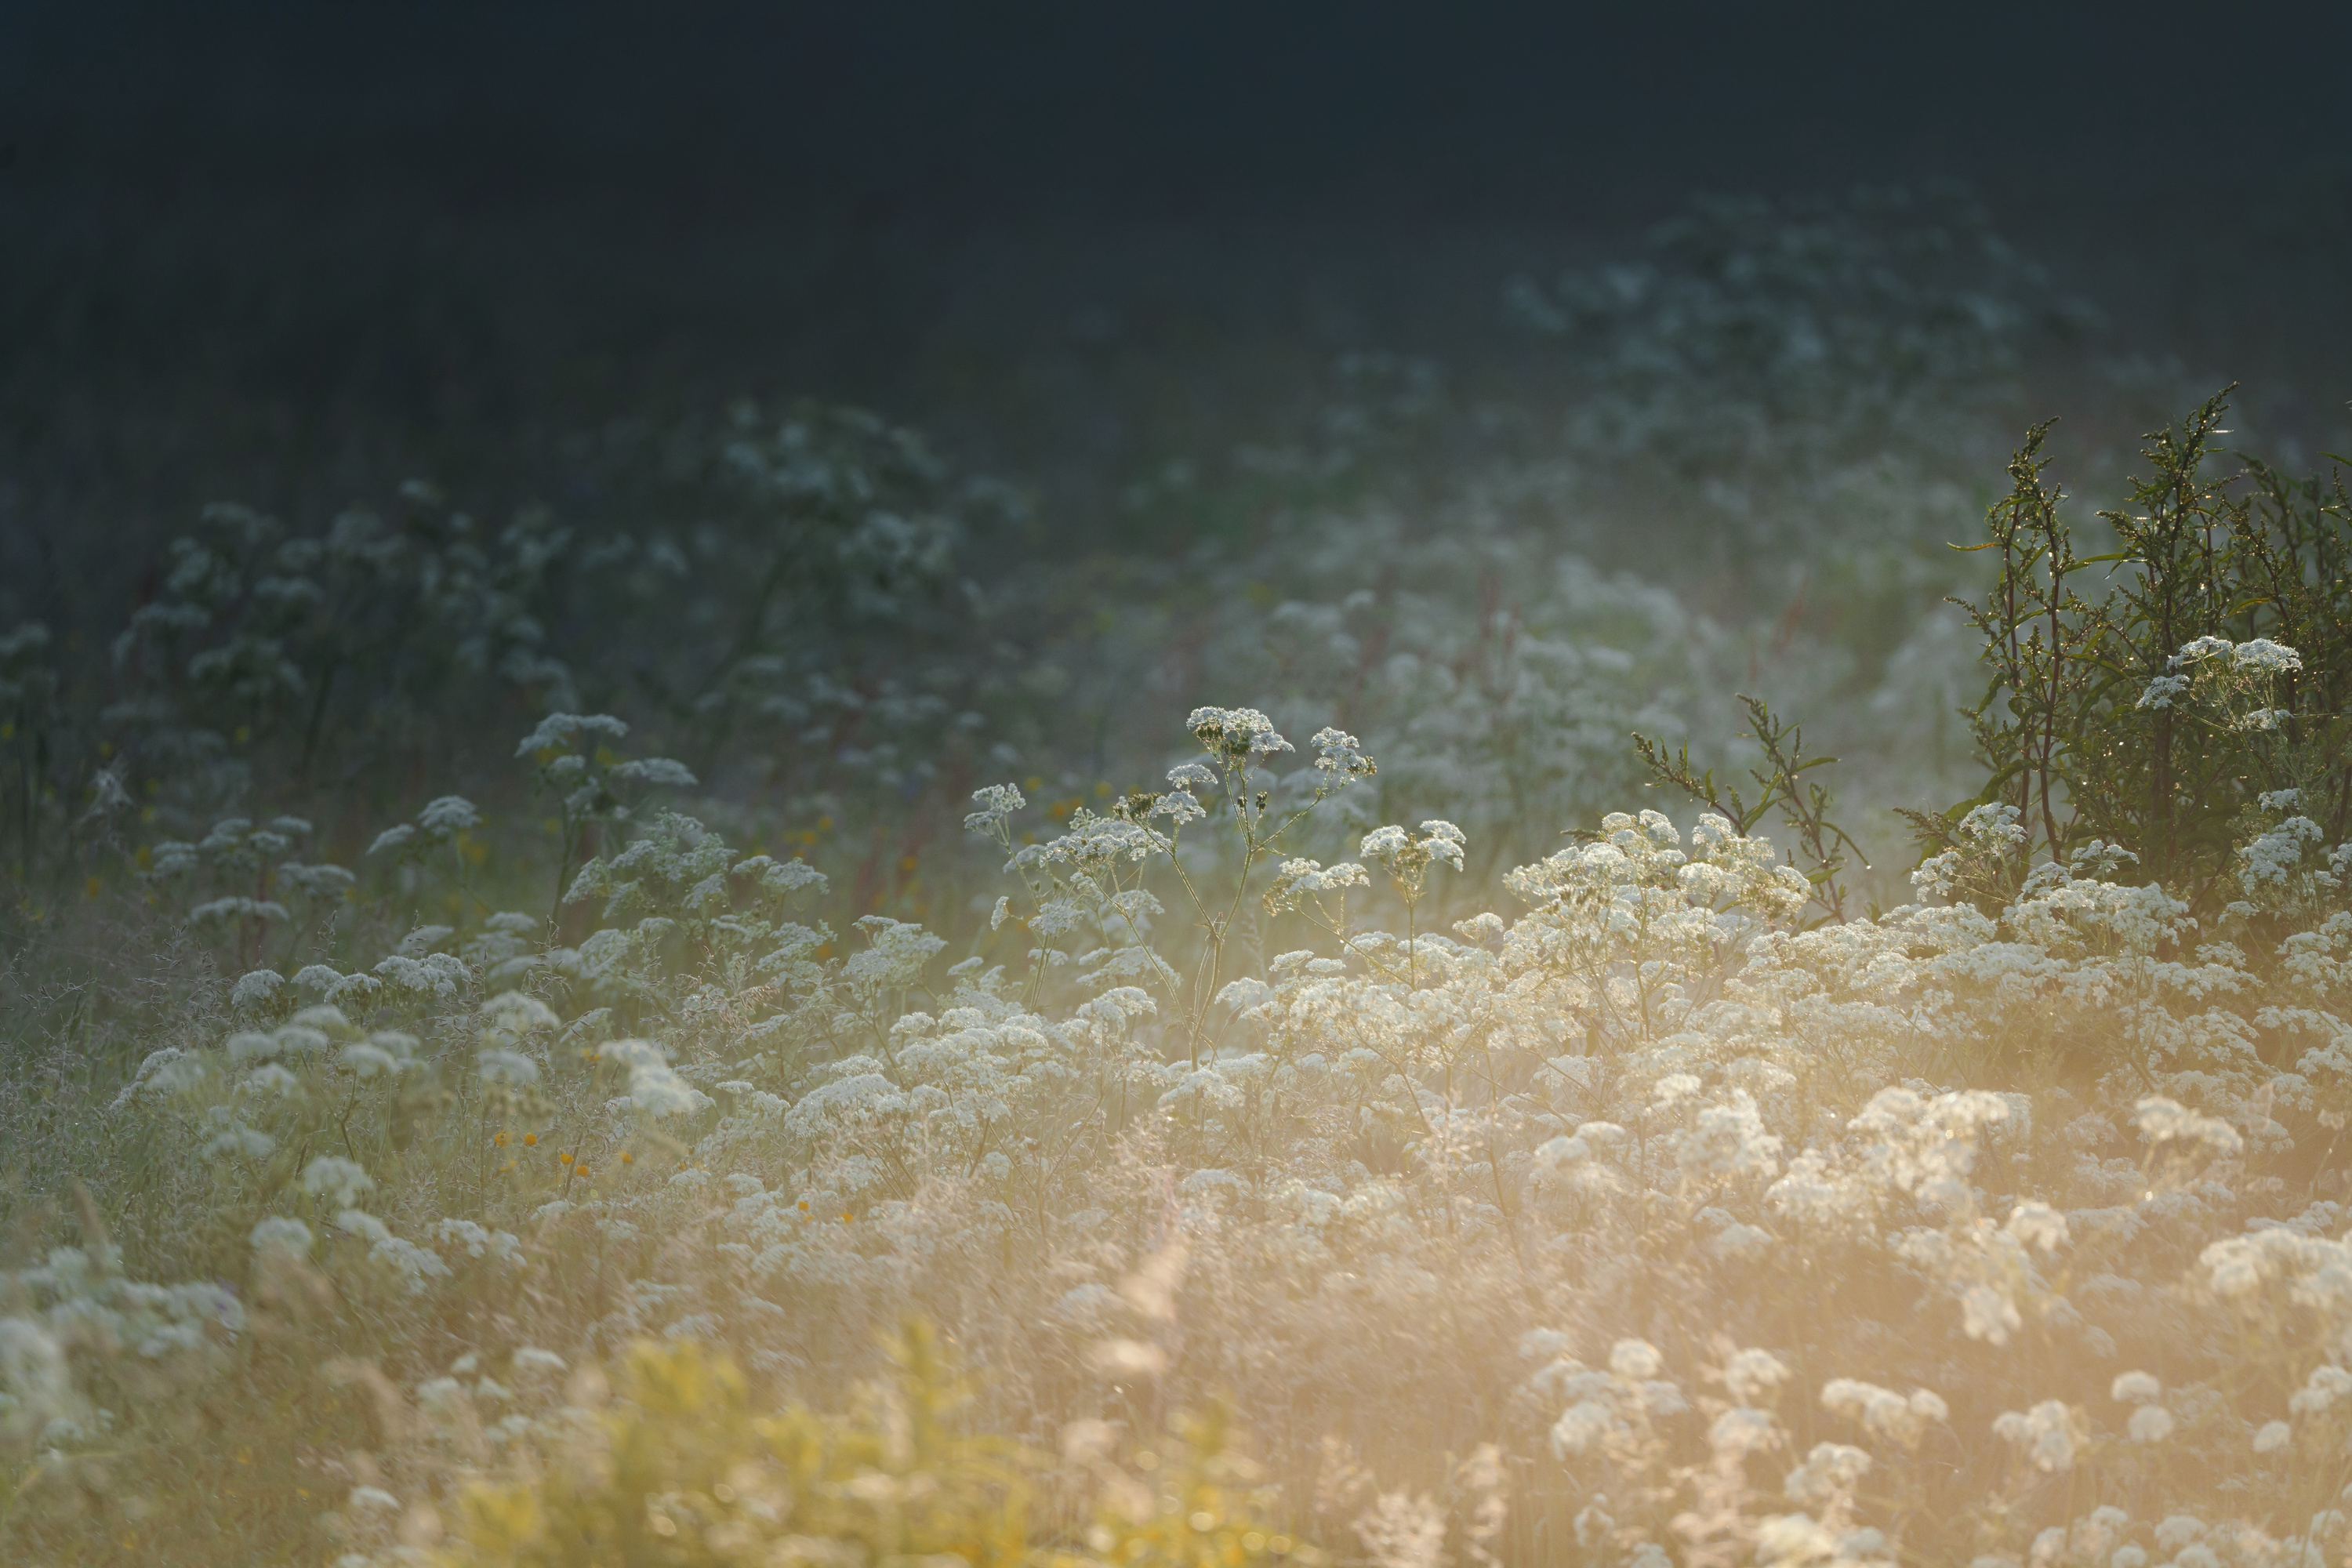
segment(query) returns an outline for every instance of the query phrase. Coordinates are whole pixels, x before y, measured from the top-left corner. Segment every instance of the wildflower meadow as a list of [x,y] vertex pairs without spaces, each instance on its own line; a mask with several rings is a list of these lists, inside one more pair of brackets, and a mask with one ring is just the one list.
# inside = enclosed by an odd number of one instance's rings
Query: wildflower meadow
[[[2228,393],[2099,346],[2097,314],[2001,242],[1961,191],[1696,204],[1625,256],[1498,290],[1514,330],[1573,370],[1567,415],[1538,429],[1471,406],[1411,355],[1341,355],[1312,418],[1225,459],[1149,467],[1120,499],[1125,528],[1171,545],[1122,557],[1041,545],[1033,498],[883,416],[822,402],[720,404],[593,449],[637,478],[635,521],[537,504],[492,518],[425,477],[331,514],[278,517],[229,498],[191,512],[103,636],[27,619],[0,637],[0,1561],[30,1563],[1201,1568],[1974,1564],[1981,1568],[2320,1568],[2352,1552],[2352,506],[2338,460],[2241,451]],[[2084,362],[2082,439],[2025,404],[2027,367]]]

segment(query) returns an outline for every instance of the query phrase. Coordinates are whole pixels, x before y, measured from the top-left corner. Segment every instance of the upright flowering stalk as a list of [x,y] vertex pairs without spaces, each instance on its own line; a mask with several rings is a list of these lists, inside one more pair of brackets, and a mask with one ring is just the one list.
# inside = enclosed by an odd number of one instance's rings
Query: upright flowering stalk
[[628,725],[606,714],[582,715],[558,712],[550,714],[519,742],[515,756],[532,763],[534,787],[548,794],[556,802],[562,844],[555,881],[558,910],[563,902],[573,859],[594,824],[624,821],[631,815],[615,788],[628,786],[692,787],[698,781],[683,764],[667,758],[625,760],[615,755],[610,746],[626,735]]
[[1188,1055],[1197,1067],[1202,1023],[1209,1000],[1218,994],[1224,951],[1255,865],[1276,850],[1282,834],[1314,810],[1328,796],[1377,773],[1375,763],[1362,753],[1356,737],[1328,727],[1318,732],[1309,743],[1316,749],[1315,775],[1305,801],[1285,812],[1273,805],[1270,759],[1295,750],[1259,710],[1202,707],[1188,716],[1187,727],[1207,753],[1207,762],[1189,763],[1171,773],[1171,780],[1187,792],[1197,784],[1220,792],[1231,804],[1243,854],[1230,898],[1217,913],[1179,864],[1177,871],[1209,938],[1195,974]]
[[1459,826],[1441,819],[1425,820],[1415,833],[1395,825],[1382,826],[1363,837],[1360,851],[1365,858],[1383,865],[1407,907],[1408,988],[1417,988],[1415,909],[1432,866],[1442,861],[1458,873],[1463,869],[1465,837]]
[[[1027,803],[1011,784],[976,790],[966,828],[993,839],[1008,855],[1007,868],[1022,875],[1036,909],[1023,923],[1046,938],[1075,929],[1081,916],[1122,925],[1133,940],[1136,962],[1104,964],[1095,977],[1154,979],[1174,993],[1182,984],[1150,947],[1147,920],[1162,908],[1140,884],[1144,864],[1166,857],[1205,937],[1190,985],[1188,1058],[1197,1068],[1208,1003],[1218,994],[1225,948],[1258,863],[1279,853],[1282,836],[1329,795],[1377,772],[1354,736],[1328,727],[1313,737],[1313,768],[1285,781],[1273,773],[1272,759],[1297,750],[1260,711],[1203,707],[1192,712],[1186,726],[1207,754],[1169,770],[1166,792],[1138,791],[1100,815],[1080,808],[1064,836],[1044,845],[1014,846],[1008,821]],[[1239,862],[1229,896],[1206,889],[1174,854],[1183,830],[1221,806],[1229,808],[1238,841]],[[1361,867],[1322,868],[1314,861],[1286,857],[1266,898],[1269,910],[1288,907],[1300,890],[1327,890],[1363,882]],[[1001,900],[991,922],[998,928],[1012,917],[1009,901]],[[1036,965],[1049,960],[1042,947],[1031,954]],[[1286,784],[1289,799],[1276,803],[1276,788]],[[1303,800],[1294,786],[1306,782]]]

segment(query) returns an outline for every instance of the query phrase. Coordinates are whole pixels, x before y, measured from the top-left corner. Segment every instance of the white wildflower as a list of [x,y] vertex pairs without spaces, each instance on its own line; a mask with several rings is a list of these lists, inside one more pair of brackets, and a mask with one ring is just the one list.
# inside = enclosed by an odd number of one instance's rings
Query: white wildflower
[[2084,1436],[2078,1413],[2062,1401],[2051,1400],[2037,1404],[2025,1413],[2005,1412],[1993,1424],[1994,1434],[2021,1449],[2028,1461],[2042,1471],[2053,1472],[2071,1468]]
[[259,1221],[249,1234],[249,1243],[257,1253],[280,1255],[296,1258],[307,1257],[313,1245],[313,1235],[309,1226],[298,1219],[283,1216],[271,1216]]
[[2273,674],[2298,672],[2304,668],[2299,653],[2293,647],[2264,638],[2256,638],[2237,645],[2231,651],[2231,661],[2238,667]]
[[1609,1361],[1610,1371],[1617,1377],[1633,1382],[1644,1382],[1656,1378],[1663,1366],[1663,1358],[1656,1349],[1646,1342],[1636,1339],[1621,1339],[1612,1345]]
[[986,833],[996,830],[1012,816],[1024,808],[1027,803],[1020,789],[1014,784],[1009,783],[985,786],[972,793],[972,800],[980,808],[965,816],[964,825],[967,831]]
[[1722,1370],[1723,1380],[1734,1397],[1743,1404],[1755,1404],[1765,1398],[1790,1376],[1790,1371],[1782,1362],[1767,1351],[1753,1348],[1739,1351],[1726,1363]]
[[2169,660],[2175,668],[2189,667],[2231,655],[2233,646],[2230,639],[2210,635],[2200,637],[2183,646]]
[[277,1000],[286,985],[284,978],[273,970],[260,969],[245,973],[232,987],[230,1000],[232,1008],[239,1012],[251,1012],[260,1010]]
[[2004,1228],[2022,1244],[2050,1254],[2068,1239],[2067,1223],[2063,1215],[2043,1203],[2035,1201],[2019,1205],[2013,1210]]
[[484,1082],[509,1089],[526,1088],[540,1081],[540,1069],[536,1062],[518,1052],[502,1047],[479,1051],[477,1056],[478,1070]]
[[375,1184],[372,1176],[355,1162],[340,1156],[321,1155],[313,1158],[305,1168],[300,1180],[302,1191],[314,1196],[329,1199],[347,1210],[355,1205],[360,1196],[373,1190]]

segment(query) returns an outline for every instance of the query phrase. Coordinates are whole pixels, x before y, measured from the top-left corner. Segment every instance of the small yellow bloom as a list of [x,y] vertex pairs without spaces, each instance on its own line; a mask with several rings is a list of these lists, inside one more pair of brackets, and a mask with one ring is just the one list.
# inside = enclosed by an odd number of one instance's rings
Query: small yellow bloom
[[523,1141],[526,1146],[535,1146],[539,1141],[535,1132],[526,1132]]

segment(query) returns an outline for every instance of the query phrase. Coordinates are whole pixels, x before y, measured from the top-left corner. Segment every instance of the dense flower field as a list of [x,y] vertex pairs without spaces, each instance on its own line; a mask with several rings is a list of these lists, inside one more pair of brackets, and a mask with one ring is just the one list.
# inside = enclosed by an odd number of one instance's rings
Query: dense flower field
[[[2136,489],[2081,553],[2035,432],[1959,568],[1883,549],[1886,614],[1952,584],[1959,615],[1815,647],[1569,554],[1507,511],[1562,475],[1499,460],[1405,531],[1372,483],[1237,563],[1203,546],[1192,605],[1149,584],[1081,639],[1064,576],[966,572],[973,550],[1018,535],[1018,498],[953,476],[907,433],[839,411],[742,412],[680,447],[679,471],[734,509],[679,535],[579,537],[541,513],[492,531],[420,484],[394,521],[353,511],[314,536],[215,508],[91,676],[30,626],[0,641],[9,720],[5,1267],[0,1273],[0,1540],[23,1561],[427,1563],[1941,1563],[2304,1568],[2352,1555],[2351,825],[2345,489],[2224,459],[2220,399],[2150,439]],[[1994,293],[1887,286],[1869,334],[1813,312],[1906,254],[1867,210],[1759,241],[1769,213],[1732,206],[1672,230],[1658,263],[1513,295],[1544,332],[1606,327],[1622,375],[1571,449],[1622,479],[1671,457],[1766,507],[1753,549],[1820,493],[1922,495],[1921,534],[1962,512],[1920,430],[1989,407],[2039,280],[2003,261]],[[1843,828],[1789,710],[1883,733],[1843,782],[1909,810]],[[1790,383],[1752,362],[1761,321],[1850,400],[1768,475]],[[1070,732],[1087,682],[1124,683],[1120,729]],[[1753,441],[1675,455],[1724,420],[1693,388],[1735,399]],[[1780,709],[1733,700],[1768,647]],[[1412,375],[1360,363],[1405,413]],[[1187,705],[1205,679],[1258,705]]]

